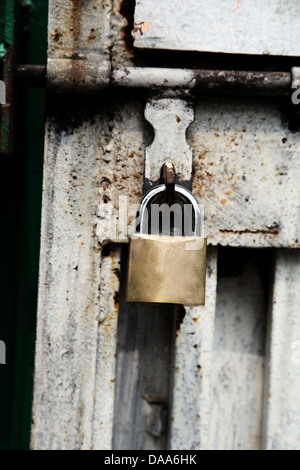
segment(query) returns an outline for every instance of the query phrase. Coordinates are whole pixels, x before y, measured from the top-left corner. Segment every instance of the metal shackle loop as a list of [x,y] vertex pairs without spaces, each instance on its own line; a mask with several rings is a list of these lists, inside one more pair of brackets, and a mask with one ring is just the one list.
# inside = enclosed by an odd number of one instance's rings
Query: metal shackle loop
[[[202,236],[201,232],[202,226],[202,214],[197,200],[193,194],[187,189],[180,185],[175,184],[175,200],[185,203],[187,202],[192,205],[193,209],[194,217],[194,225],[193,236],[198,237]],[[162,196],[166,189],[166,184],[160,184],[149,191],[145,195],[141,201],[139,208],[140,220],[140,233],[148,234],[148,207],[156,202]]]

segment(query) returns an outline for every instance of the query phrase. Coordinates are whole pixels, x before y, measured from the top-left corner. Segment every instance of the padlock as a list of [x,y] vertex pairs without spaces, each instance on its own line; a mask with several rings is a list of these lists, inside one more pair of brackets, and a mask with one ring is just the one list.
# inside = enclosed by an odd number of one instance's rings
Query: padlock
[[[130,241],[126,291],[126,301],[133,302],[165,303],[189,305],[205,305],[206,255],[207,239],[202,237],[203,215],[196,199],[190,191],[179,185],[174,185],[174,200],[177,201],[182,213],[181,220],[185,220],[185,215],[190,213],[192,208],[192,215],[189,219],[189,231],[185,222],[181,228],[170,227],[170,233],[166,234],[161,225],[161,217],[159,224],[153,223],[153,214],[148,210],[161,200],[166,189],[165,185],[161,184],[149,191],[142,200],[139,207],[139,214],[140,230],[132,235]],[[154,228],[149,234],[149,225]]]

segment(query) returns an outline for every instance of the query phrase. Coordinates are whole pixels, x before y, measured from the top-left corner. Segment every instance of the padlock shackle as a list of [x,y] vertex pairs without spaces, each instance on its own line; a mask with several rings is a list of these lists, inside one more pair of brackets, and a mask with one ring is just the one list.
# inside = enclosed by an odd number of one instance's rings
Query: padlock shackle
[[[155,187],[146,193],[141,202],[139,207],[140,221],[140,233],[148,233],[148,216],[147,209],[148,207],[156,197],[165,192],[166,188],[165,184],[162,184]],[[180,185],[175,184],[175,201],[178,194],[183,198],[191,203],[193,207],[194,213],[194,236],[201,236],[202,217],[200,209],[197,201],[194,195],[187,189]]]

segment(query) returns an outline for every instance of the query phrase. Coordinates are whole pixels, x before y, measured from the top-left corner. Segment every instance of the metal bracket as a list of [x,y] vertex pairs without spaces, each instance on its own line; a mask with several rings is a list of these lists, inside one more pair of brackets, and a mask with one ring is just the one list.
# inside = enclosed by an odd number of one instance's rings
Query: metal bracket
[[150,122],[154,129],[155,133],[155,137],[153,142],[149,147],[145,149],[145,164],[144,187],[145,192],[160,182],[161,173],[161,168],[165,161],[171,161],[175,166],[177,178],[176,182],[190,189],[192,182],[192,166],[193,152],[186,140],[186,131],[189,126],[194,120],[194,110],[189,101],[181,99],[159,98],[157,99],[150,99],[147,103],[145,111],[145,117]]

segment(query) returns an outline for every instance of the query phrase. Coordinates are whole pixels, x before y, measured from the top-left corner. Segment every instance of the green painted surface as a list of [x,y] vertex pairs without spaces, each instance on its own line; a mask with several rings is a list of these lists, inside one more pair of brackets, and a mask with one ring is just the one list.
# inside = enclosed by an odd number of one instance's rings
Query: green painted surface
[[4,44],[5,43],[0,43],[0,60],[2,57],[3,59],[6,53],[6,48]]
[[4,43],[5,23],[5,16],[6,0],[1,0],[0,3],[0,59],[4,57],[6,52],[6,48]]
[[5,0],[5,20],[4,37],[4,41],[9,45],[11,45],[13,40],[13,36],[14,18],[14,14],[15,0]]
[[[1,74],[0,78],[6,83],[7,88],[9,91],[9,84],[11,81],[11,76],[13,57],[13,44],[16,0],[2,0],[1,2],[0,15],[0,58],[2,59]],[[12,113],[10,107],[1,106],[0,115],[0,137],[1,141],[0,146],[0,155],[11,153],[12,148],[11,143]],[[11,98],[8,91],[8,95],[6,101],[9,105],[11,102]]]
[[7,51],[8,46],[12,44],[13,39],[14,19],[14,14],[15,0],[1,0],[0,3],[0,58],[4,58]]
[[[7,365],[0,365],[0,449],[28,449],[30,437],[36,316],[41,208],[45,107],[45,90],[16,88],[14,110],[15,118],[14,153],[10,156],[1,158],[2,181],[0,188],[1,208],[2,212],[0,254],[1,271],[0,278],[0,340],[5,341],[7,354]],[[17,59],[19,63],[40,64],[46,63],[48,0],[37,0],[33,2],[20,2],[17,14],[16,33]]]

